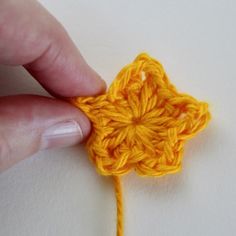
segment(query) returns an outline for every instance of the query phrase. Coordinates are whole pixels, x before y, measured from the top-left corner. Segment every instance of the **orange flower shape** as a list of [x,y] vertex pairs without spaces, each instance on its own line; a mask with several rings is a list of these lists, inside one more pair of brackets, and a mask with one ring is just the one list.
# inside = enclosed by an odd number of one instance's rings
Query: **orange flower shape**
[[72,98],[71,102],[78,107],[88,116],[92,123],[93,129],[90,137],[87,142],[88,151],[91,159],[100,174],[105,175],[113,175],[117,176],[125,174],[134,169],[139,175],[158,176],[179,171],[180,170],[184,143],[207,125],[210,118],[207,104],[199,101],[188,95],[178,92],[174,86],[170,83],[161,64],[157,61],[146,54],[140,54],[133,62],[122,69],[110,87],[106,94],[94,97],[84,97]]

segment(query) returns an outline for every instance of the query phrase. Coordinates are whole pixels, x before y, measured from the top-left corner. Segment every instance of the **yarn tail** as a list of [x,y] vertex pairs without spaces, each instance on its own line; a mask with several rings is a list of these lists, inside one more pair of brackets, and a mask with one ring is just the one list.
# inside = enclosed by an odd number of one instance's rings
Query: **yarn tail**
[[120,177],[116,176],[113,176],[114,183],[115,189],[116,198],[117,210],[117,236],[123,236],[124,234],[124,220],[123,205],[122,188]]

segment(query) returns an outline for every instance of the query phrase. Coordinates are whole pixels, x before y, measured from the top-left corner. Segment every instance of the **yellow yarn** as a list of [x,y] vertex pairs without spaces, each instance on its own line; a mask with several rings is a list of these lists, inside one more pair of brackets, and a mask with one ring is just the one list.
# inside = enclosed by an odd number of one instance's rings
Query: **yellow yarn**
[[205,127],[210,119],[210,114],[208,110],[208,104],[203,102],[198,101],[190,95],[179,93],[176,89],[170,82],[162,66],[158,61],[143,53],[138,56],[133,62],[122,69],[110,87],[106,94],[101,95],[94,97],[79,97],[70,99],[71,103],[78,107],[88,116],[92,123],[93,130],[87,142],[87,146],[91,160],[95,165],[100,174],[114,176],[116,190],[117,206],[117,236],[123,236],[123,212],[121,186],[119,176],[126,174],[132,170],[136,171],[138,175],[145,176],[160,176],[171,173],[174,173],[180,170],[184,143]]

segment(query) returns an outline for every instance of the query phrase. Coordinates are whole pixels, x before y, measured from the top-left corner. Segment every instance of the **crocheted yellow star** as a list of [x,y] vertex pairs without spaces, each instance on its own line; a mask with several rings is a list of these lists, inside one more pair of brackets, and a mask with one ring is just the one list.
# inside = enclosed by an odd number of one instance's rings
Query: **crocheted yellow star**
[[71,102],[78,107],[88,116],[92,123],[93,130],[87,144],[90,157],[93,162],[96,166],[99,173],[103,175],[123,175],[133,169],[140,175],[157,176],[176,172],[180,169],[184,143],[207,125],[210,118],[207,104],[199,101],[188,95],[177,92],[176,88],[170,83],[161,64],[157,61],[146,54],[140,54],[133,62],[122,69],[110,87],[106,94],[94,97],[86,97],[72,98]]

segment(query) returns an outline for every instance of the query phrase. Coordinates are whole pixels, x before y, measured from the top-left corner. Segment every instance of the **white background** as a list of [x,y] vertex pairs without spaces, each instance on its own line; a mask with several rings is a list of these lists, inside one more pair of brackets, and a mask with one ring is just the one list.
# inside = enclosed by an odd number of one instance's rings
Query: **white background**
[[[54,14],[66,28],[86,59],[102,76],[110,84],[118,71],[126,64],[133,60],[138,53],[144,51],[157,58],[163,63],[170,78],[180,91],[188,92],[199,99],[209,101],[213,119],[207,129],[188,143],[185,150],[182,173],[160,178],[140,178],[134,174],[124,177],[125,219],[125,236],[211,236],[234,235],[236,228],[236,136],[236,113],[235,108],[236,90],[236,1],[224,0],[180,0],[176,1],[140,0],[101,0],[97,1],[79,0],[41,0],[44,6]],[[0,177],[0,236],[109,236],[116,235],[116,221],[115,202],[112,181],[97,174],[88,159],[86,152],[82,146],[42,152],[3,173]],[[23,93],[46,94],[44,90],[21,69],[0,66],[0,95]]]

